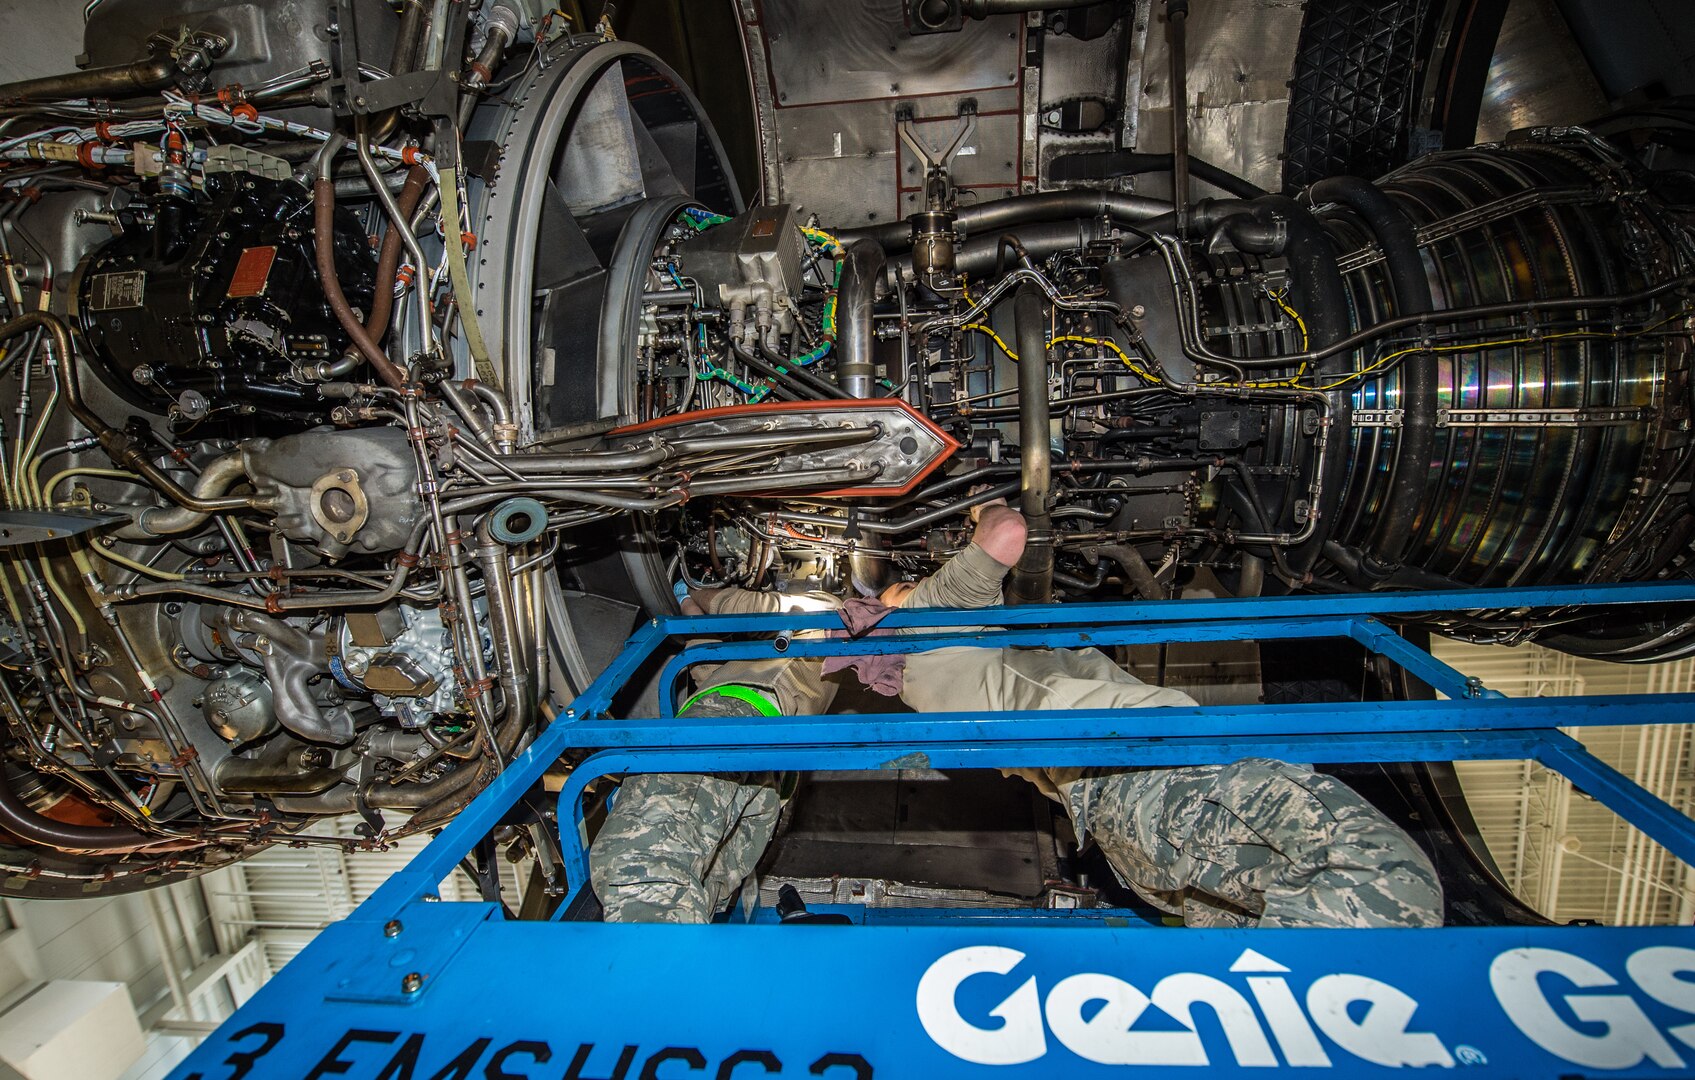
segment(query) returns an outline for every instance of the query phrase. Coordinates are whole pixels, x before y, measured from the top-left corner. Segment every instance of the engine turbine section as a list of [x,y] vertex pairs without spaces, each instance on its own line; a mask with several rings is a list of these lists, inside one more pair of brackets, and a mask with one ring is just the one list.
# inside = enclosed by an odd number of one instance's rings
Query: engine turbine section
[[[1233,594],[1664,579],[1695,573],[1690,361],[1695,311],[1695,204],[1678,103],[1600,131],[1552,127],[1412,161],[1374,183],[1344,178],[1276,196],[1210,166],[1194,171],[1231,198],[1153,196],[1128,145],[1089,165],[1090,189],[1052,153],[1005,166],[1035,190],[1009,195],[973,136],[1015,115],[960,101],[950,148],[895,180],[898,219],[834,188],[823,201],[768,159],[764,202],[747,205],[715,130],[681,77],[640,46],[584,31],[536,0],[467,4],[295,3],[269,27],[251,4],[109,0],[93,7],[87,37],[101,67],[0,89],[16,106],[0,150],[0,300],[5,433],[0,433],[0,693],[0,876],[21,893],[83,895],[196,874],[276,843],[349,845],[327,819],[358,814],[361,844],[376,847],[450,820],[595,676],[607,650],[646,612],[673,611],[679,584],[867,594],[926,572],[968,540],[971,508],[1001,497],[1023,506],[1033,538],[1010,599],[1165,599],[1195,580]],[[1436,630],[1639,661],[1695,650],[1692,624],[1625,615],[1582,623],[1484,611]],[[1102,101],[1041,122],[1091,148],[1125,138]],[[1122,16],[1095,5],[1094,34],[1049,55],[1127,54]],[[791,139],[766,92],[754,135]],[[900,138],[916,151],[915,119],[896,112]]]

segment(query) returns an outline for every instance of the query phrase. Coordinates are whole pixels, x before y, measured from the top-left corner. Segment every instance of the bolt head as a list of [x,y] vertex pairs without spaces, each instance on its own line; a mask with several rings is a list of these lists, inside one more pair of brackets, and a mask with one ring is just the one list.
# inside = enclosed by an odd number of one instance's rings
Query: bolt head
[[420,972],[410,972],[403,977],[401,985],[403,993],[412,994],[418,992],[422,986],[425,978]]
[[396,919],[388,921],[384,926],[383,931],[385,937],[390,938],[395,938],[403,931],[403,925],[400,920]]

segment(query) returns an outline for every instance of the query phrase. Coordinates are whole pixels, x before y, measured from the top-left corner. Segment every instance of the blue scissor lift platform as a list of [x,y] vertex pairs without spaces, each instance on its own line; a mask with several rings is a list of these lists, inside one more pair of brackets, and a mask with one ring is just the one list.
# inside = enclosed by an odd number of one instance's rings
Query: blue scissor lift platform
[[[1312,1068],[1353,1077],[1413,1066],[1461,1068],[1477,1078],[1695,1075],[1695,927],[1503,926],[1420,930],[1198,930],[1165,928],[1125,910],[861,910],[858,925],[613,925],[568,919],[587,880],[582,797],[594,779],[625,773],[1203,764],[1259,755],[1312,763],[1533,759],[1567,777],[1687,863],[1695,863],[1695,823],[1590,754],[1561,728],[1695,720],[1695,694],[1507,699],[1409,643],[1381,619],[1422,613],[1695,602],[1695,582],[1553,588],[998,608],[987,631],[982,610],[897,612],[882,624],[924,632],[853,640],[785,637],[788,657],[914,651],[955,645],[1076,647],[1171,642],[1348,638],[1397,663],[1449,700],[995,714],[941,713],[698,720],[674,717],[675,689],[691,664],[775,655],[774,632],[839,628],[834,614],[657,619],[639,629],[607,670],[420,854],[347,919],[328,928],[196,1051],[175,1076],[203,1080],[344,1077],[354,1080],[585,1078],[1118,1075],[1126,1066],[1169,1077]],[[498,903],[441,903],[433,891],[562,755],[587,751],[559,792],[559,822],[568,896],[552,922],[508,919]],[[657,718],[608,717],[615,695],[664,654]]]

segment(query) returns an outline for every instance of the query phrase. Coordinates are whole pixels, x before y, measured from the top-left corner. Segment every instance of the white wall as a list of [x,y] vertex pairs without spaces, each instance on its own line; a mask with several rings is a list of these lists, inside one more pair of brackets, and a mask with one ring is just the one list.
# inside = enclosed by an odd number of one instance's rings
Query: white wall
[[[253,931],[242,923],[247,912],[240,894],[246,884],[237,871],[221,871],[201,879],[144,894],[85,900],[5,900],[0,908],[0,946],[0,1012],[42,983],[60,979],[105,980],[125,982],[147,1038],[147,1050],[125,1075],[123,1080],[160,1080],[191,1050],[195,1037],[181,1032],[180,1022],[221,1022],[271,974],[258,946],[242,951]],[[170,962],[189,1004],[186,1012],[175,1009],[166,963]]]

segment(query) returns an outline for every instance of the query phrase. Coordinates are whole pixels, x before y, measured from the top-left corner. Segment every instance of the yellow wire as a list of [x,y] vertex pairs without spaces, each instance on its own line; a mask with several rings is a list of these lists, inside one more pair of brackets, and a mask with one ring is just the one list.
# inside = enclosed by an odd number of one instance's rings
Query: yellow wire
[[1695,309],[1685,309],[1638,330],[1615,334],[1590,331],[1571,331],[1542,335],[1538,337],[1522,337],[1475,343],[1460,343],[1431,347],[1415,346],[1390,353],[1366,367],[1350,373],[1335,382],[1314,388],[1323,391],[1335,389],[1383,367],[1403,356],[1423,351],[1441,354],[1496,348],[1558,340],[1622,340],[1650,333],[1678,319],[1695,314]]
[[975,331],[983,333],[990,337],[1008,358],[1016,362],[1020,360],[1018,356],[991,327],[979,323],[971,323],[963,325],[962,329]]
[[[1109,339],[1075,335],[1062,335],[1053,338],[1050,344],[1055,345],[1068,342],[1088,344],[1110,349],[1133,372],[1149,382],[1158,383],[1158,379],[1134,363],[1126,353],[1114,342]],[[1007,357],[1016,362],[1019,360],[1018,354],[1011,350],[1000,336],[991,328],[983,324],[972,323],[963,325],[962,329],[980,332],[989,336]]]
[[[1591,331],[1574,331],[1473,343],[1459,343],[1437,346],[1414,346],[1391,353],[1365,367],[1349,373],[1334,382],[1309,388],[1320,392],[1340,388],[1413,353],[1426,351],[1441,354],[1497,348],[1559,340],[1622,340],[1650,333],[1678,319],[1695,315],[1695,309],[1684,309],[1638,330],[1616,334]],[[1156,384],[1161,381],[1134,363],[1117,344],[1109,339],[1070,335],[1054,337],[1052,344],[1075,342],[1109,348],[1138,376]],[[1308,365],[1304,362],[1292,376],[1283,379],[1233,383],[1218,382],[1205,384],[1206,389],[1241,389],[1297,386]],[[1268,294],[1295,323],[1301,334],[1303,352],[1309,348],[1309,333],[1302,316],[1285,301],[1285,293]],[[978,323],[968,323],[961,328],[986,334],[1015,363],[1020,358],[991,327]]]
[[1272,300],[1278,304],[1282,311],[1294,321],[1301,334],[1301,351],[1306,351],[1309,346],[1309,336],[1307,327],[1301,315],[1286,302],[1287,289],[1276,293],[1268,293]]
[[800,231],[808,238],[830,249],[832,254],[840,255],[843,250],[839,240],[833,235],[825,231],[808,226],[800,226]]
[[[1556,340],[1621,340],[1650,333],[1680,318],[1695,315],[1695,309],[1685,309],[1641,329],[1617,334],[1591,331],[1570,331],[1546,334],[1535,337],[1522,337],[1434,346],[1413,346],[1387,354],[1367,366],[1348,373],[1331,383],[1305,388],[1318,391],[1327,391],[1337,389],[1385,367],[1402,357],[1419,352],[1429,352],[1437,355],[1539,343]],[[1308,366],[1304,362],[1294,375],[1283,379],[1230,383],[1218,382],[1205,384],[1206,388],[1244,389],[1257,388],[1300,387],[1299,380]],[[1305,327],[1298,314],[1284,305],[1280,295],[1273,294],[1272,298],[1296,321],[1303,334],[1303,352],[1307,348]]]
[[1110,349],[1133,372],[1146,381],[1157,383],[1158,379],[1134,363],[1130,358],[1116,343],[1109,339],[1075,335],[1062,335],[1054,337],[1051,343],[1056,344],[1067,342],[1089,344]]

